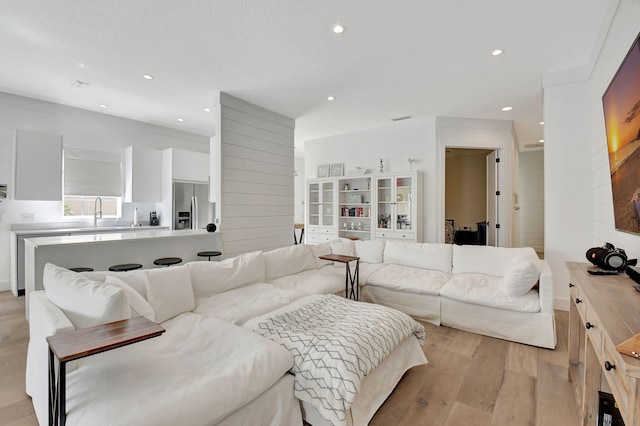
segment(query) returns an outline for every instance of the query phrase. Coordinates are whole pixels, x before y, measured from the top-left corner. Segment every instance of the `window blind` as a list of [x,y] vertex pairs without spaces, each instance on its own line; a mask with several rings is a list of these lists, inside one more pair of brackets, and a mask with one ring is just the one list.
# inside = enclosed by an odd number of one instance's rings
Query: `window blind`
[[122,196],[121,165],[121,155],[116,153],[89,150],[73,148],[64,148],[64,195],[71,195],[98,196]]

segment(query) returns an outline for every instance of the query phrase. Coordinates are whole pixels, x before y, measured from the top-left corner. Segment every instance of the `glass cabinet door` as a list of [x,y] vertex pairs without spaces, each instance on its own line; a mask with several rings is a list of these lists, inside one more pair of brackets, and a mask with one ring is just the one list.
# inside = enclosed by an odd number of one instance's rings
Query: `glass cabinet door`
[[323,182],[322,185],[322,226],[333,226],[333,221],[334,207],[333,203],[334,193],[334,182]]
[[388,177],[383,178],[377,178],[377,208],[376,229],[388,229],[393,227],[393,218],[395,214],[393,210],[393,195],[392,178]]
[[320,183],[309,183],[308,186],[308,225],[320,225],[320,211],[321,207],[320,192]]
[[396,220],[395,227],[399,230],[412,230],[412,219],[411,214],[412,208],[412,194],[413,184],[411,176],[395,177],[396,201]]

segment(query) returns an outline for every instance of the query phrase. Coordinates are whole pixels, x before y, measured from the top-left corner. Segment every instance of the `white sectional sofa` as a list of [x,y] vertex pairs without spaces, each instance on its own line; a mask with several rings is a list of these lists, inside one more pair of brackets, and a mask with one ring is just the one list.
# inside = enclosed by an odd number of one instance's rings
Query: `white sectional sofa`
[[[79,274],[48,264],[44,277],[45,290],[32,293],[29,313],[30,331],[26,384],[41,425],[47,422],[47,336],[138,315],[146,316],[168,330],[163,336],[77,361],[67,369],[67,424],[214,424],[301,425],[300,403],[293,397],[293,382],[287,371],[292,367],[291,354],[279,346],[239,326],[245,322],[288,305],[312,294],[345,294],[345,266],[318,259],[320,255],[331,253],[359,255],[362,299],[393,307],[419,319],[531,345],[554,348],[556,343],[553,307],[553,279],[546,262],[538,258],[533,250],[398,242],[337,240],[330,243],[287,247],[267,252],[248,253],[220,262],[193,262],[180,266],[118,273],[101,271]],[[357,408],[358,415],[351,424],[366,424],[406,370],[424,361],[418,359],[414,348],[403,354],[403,364],[394,370],[394,380],[366,399],[377,404]],[[106,374],[125,364],[127,374]]]

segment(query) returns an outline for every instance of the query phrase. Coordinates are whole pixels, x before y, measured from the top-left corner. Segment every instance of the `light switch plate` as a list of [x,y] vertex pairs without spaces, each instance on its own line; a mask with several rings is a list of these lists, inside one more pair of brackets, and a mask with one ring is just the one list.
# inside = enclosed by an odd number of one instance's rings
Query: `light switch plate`
[[33,213],[21,213],[21,221],[30,222],[34,221],[35,219],[35,214]]

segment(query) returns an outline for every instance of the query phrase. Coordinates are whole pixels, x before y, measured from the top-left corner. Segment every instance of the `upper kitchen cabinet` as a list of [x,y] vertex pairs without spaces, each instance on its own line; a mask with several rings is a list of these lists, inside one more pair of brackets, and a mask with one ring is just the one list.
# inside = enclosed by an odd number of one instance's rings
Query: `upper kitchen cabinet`
[[[173,180],[196,182],[209,182],[209,154],[205,153],[174,148],[171,148],[164,151],[169,159],[170,171]],[[165,162],[165,173],[167,165]]]
[[125,148],[125,159],[124,163],[125,177],[125,202],[160,202],[162,198],[162,152],[159,150],[137,146],[130,146]]
[[45,200],[58,201],[62,200],[62,136],[21,129],[17,129],[15,134],[14,155],[15,162],[14,199],[19,200]]

